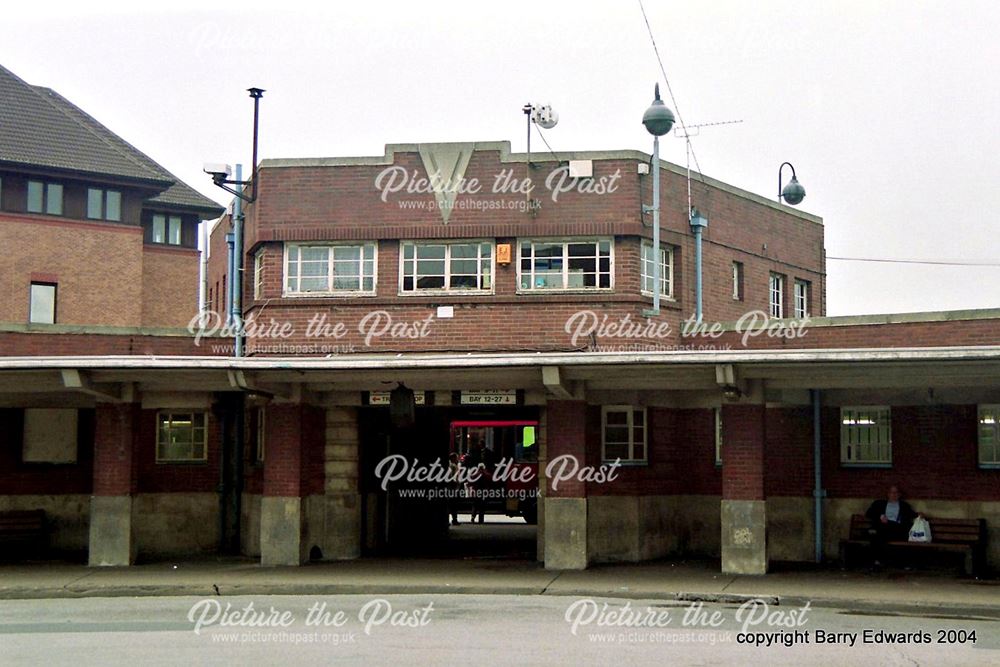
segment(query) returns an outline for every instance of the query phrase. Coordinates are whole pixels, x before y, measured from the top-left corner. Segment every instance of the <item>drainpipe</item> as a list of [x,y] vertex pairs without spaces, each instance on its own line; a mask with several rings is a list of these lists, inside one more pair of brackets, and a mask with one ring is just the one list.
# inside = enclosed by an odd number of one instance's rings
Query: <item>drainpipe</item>
[[200,222],[201,242],[200,285],[199,314],[203,315],[209,309],[208,290],[208,245],[209,241],[208,226],[208,222]]
[[814,470],[814,501],[815,559],[816,563],[821,563],[823,559],[823,511],[822,504],[825,493],[822,487],[821,447],[821,396],[819,390],[813,389],[810,393],[813,411],[813,448]]
[[[241,197],[237,197],[234,202],[233,225],[233,261],[230,274],[230,283],[232,291],[230,316],[234,327],[234,356],[239,357],[243,356],[242,317],[242,297],[243,283],[242,278],[243,245],[243,228],[244,216]],[[242,181],[242,165],[235,164],[235,177],[237,181]]]
[[234,234],[231,232],[227,232],[225,237],[227,246],[227,280],[224,309],[224,315],[227,326],[232,326],[232,306],[233,302],[232,298],[233,292],[234,258]]
[[702,265],[702,241],[703,231],[708,225],[707,219],[692,206],[689,210],[689,222],[695,241],[695,272],[696,276],[695,281],[696,309],[695,314],[697,322],[701,323],[703,315],[703,288]]

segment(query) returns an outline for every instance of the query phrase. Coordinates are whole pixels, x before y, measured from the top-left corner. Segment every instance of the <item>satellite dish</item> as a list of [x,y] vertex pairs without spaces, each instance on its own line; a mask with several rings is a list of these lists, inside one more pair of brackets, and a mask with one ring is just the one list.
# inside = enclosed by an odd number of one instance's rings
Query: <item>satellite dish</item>
[[550,105],[531,105],[531,120],[544,129],[551,129],[557,125],[558,121],[558,113],[552,109]]

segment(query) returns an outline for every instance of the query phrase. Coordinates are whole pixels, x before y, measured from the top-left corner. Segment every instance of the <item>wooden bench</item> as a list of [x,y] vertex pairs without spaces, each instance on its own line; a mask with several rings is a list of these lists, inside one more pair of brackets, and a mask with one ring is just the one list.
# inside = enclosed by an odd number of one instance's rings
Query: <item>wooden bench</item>
[[0,542],[9,542],[32,549],[40,550],[44,548],[48,535],[48,524],[44,510],[17,510],[0,512]]
[[[964,555],[964,570],[967,575],[977,576],[982,573],[985,559],[986,535],[986,523],[984,519],[950,519],[925,517],[930,523],[932,542],[891,541],[886,543],[886,548],[895,551],[907,550],[913,553],[924,553],[930,551],[958,553]],[[850,552],[858,548],[871,548],[872,529],[870,521],[864,515],[856,514],[851,519],[849,538],[840,542],[840,558],[843,565],[848,567]]]

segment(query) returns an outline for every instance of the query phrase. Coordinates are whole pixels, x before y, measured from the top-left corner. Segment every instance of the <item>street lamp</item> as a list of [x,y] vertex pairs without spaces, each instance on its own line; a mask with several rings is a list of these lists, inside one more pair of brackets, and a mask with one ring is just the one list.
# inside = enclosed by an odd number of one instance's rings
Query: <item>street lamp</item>
[[[234,339],[234,356],[238,357],[243,356],[242,313],[243,235],[243,227],[244,215],[241,202],[254,203],[257,197],[257,170],[259,111],[259,102],[265,90],[253,87],[246,90],[254,101],[253,135],[252,146],[252,177],[250,181],[242,180],[241,165],[237,164],[235,178],[230,180],[231,170],[228,164],[204,164],[203,171],[211,176],[214,184],[237,197],[234,203],[232,218],[233,231],[226,235],[228,253],[229,277],[226,299],[229,309],[228,322],[236,331]],[[246,185],[252,186],[249,196],[244,191]]]
[[[796,177],[794,166],[788,162],[783,162],[779,168],[779,181],[778,196],[779,202],[783,199],[788,205],[798,205],[804,198],[806,193],[804,188],[799,182]],[[783,168],[787,165],[792,171],[792,177],[788,184],[782,187],[782,178]]]
[[660,241],[660,226],[659,222],[660,198],[659,137],[669,133],[673,125],[675,118],[673,113],[661,100],[657,83],[654,88],[654,99],[643,115],[642,122],[648,132],[654,136],[652,164],[653,178],[653,202],[652,206],[643,205],[642,209],[644,213],[653,212],[653,307],[643,313],[646,317],[660,315],[660,294],[661,268],[659,259]]

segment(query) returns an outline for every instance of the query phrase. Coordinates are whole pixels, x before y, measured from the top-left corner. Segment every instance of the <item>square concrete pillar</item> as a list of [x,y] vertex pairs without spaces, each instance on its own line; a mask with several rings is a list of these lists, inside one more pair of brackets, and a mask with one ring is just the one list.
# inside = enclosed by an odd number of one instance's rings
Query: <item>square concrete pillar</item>
[[305,560],[304,547],[302,542],[303,530],[303,516],[302,499],[298,497],[272,497],[266,496],[261,499],[261,523],[260,527],[261,547],[261,566],[298,566]]
[[134,563],[137,551],[137,544],[134,537],[133,522],[133,496],[92,496],[90,507],[89,548],[88,565],[93,566],[126,566]]
[[545,524],[545,548],[544,563],[546,569],[571,570],[584,570],[589,566],[587,527],[587,498],[573,498],[547,497],[544,502]]
[[127,566],[134,562],[137,550],[133,527],[133,497],[136,483],[133,464],[134,442],[140,411],[137,404],[113,404],[101,403],[96,406],[93,475],[93,493],[90,506],[89,550],[88,563],[92,566]]
[[766,524],[766,502],[762,500],[721,500],[721,532],[722,572],[732,574],[766,574],[768,567]]
[[722,408],[722,461],[723,497],[720,508],[722,572],[734,574],[765,574],[768,568],[764,467],[766,410],[764,404],[725,404]]

